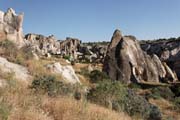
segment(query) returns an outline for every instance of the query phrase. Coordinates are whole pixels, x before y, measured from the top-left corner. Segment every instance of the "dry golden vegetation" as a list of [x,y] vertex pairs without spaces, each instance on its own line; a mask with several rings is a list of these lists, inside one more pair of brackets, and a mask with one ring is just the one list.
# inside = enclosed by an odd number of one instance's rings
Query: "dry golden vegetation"
[[160,99],[151,99],[149,100],[150,102],[151,103],[158,106],[161,110],[164,116],[164,118],[166,118],[170,117],[170,116],[176,120],[180,120],[180,116],[179,112],[172,110],[174,109],[174,105],[167,100],[166,100],[162,98]]
[[97,105],[91,104],[86,101],[80,100],[78,101],[70,97],[61,96],[55,97],[53,98],[45,94],[44,95],[42,94],[36,93],[32,90],[22,85],[24,84],[15,80],[11,79],[11,84],[9,84],[5,87],[0,89],[0,119],[3,120],[86,120],[130,120],[130,117],[123,113],[118,113],[114,111],[101,107]]

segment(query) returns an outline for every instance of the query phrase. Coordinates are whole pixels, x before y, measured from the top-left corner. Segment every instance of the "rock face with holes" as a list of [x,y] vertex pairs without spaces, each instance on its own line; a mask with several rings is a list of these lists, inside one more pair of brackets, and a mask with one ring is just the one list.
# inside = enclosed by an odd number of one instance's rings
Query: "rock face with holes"
[[122,36],[121,32],[117,29],[114,33],[110,43],[108,47],[107,52],[104,63],[103,70],[109,75],[111,79],[116,80],[122,81],[126,83],[135,82],[146,82],[144,81],[151,82],[155,82],[157,83],[164,80],[167,82],[168,81],[176,81],[177,79],[176,75],[174,74],[168,66],[164,64],[160,61],[159,57],[153,54],[151,56],[147,54],[141,49],[140,45],[134,36]]
[[21,47],[21,46],[25,45],[24,44],[23,32],[22,27],[24,14],[23,13],[18,15],[15,12],[12,8],[9,8],[5,13],[1,11],[0,12],[0,40],[5,40],[7,39],[12,41],[17,44],[17,46]]
[[36,34],[30,34],[32,33],[25,35],[25,39],[27,40],[26,43],[28,43],[34,50],[35,51],[41,54],[42,55],[46,55],[50,54],[54,55],[71,56],[75,59],[77,58],[77,54],[78,48],[81,42],[80,40],[73,38],[71,38],[67,37],[66,40],[61,40],[61,41],[56,39],[55,36],[52,35],[47,37],[42,35]]
[[27,34],[26,36],[25,34],[26,43],[27,43],[32,47],[34,51],[41,55],[47,55],[48,57],[48,54],[57,54],[59,49],[59,45],[56,38],[54,38],[56,37],[52,35],[47,37],[42,35],[36,34]]

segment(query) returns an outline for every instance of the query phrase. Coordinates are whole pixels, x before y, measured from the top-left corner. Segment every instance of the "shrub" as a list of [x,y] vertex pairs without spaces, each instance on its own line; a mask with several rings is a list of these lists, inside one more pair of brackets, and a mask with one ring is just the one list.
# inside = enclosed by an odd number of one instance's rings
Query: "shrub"
[[106,81],[99,82],[96,87],[91,89],[88,94],[87,97],[91,102],[105,106],[117,111],[124,111],[130,115],[133,116],[139,116],[143,118],[144,119],[154,119],[159,120],[161,117],[161,113],[159,109],[155,106],[152,106],[145,98],[141,96],[136,94],[134,91],[127,88],[121,83],[117,81],[110,81],[106,80]]
[[1,56],[2,55],[8,59],[8,60],[13,61],[14,61],[18,53],[18,51],[17,53],[18,49],[15,44],[11,41],[7,40],[3,40],[5,41],[0,41],[1,52]]
[[132,83],[128,85],[129,88],[135,90],[141,89],[141,86],[135,83]]
[[1,102],[0,105],[0,116],[1,120],[7,120],[10,113],[10,108],[5,102]]
[[59,95],[63,95],[72,96],[78,99],[82,98],[81,97],[81,87],[78,85],[66,84],[62,82],[57,80],[55,76],[49,75],[42,75],[44,76],[39,76],[34,79],[32,83],[31,88],[35,89],[35,91],[40,92],[46,93],[51,96],[53,95],[54,96]]
[[180,96],[180,86],[176,85],[173,85],[171,88],[171,89],[177,98],[178,97]]
[[151,89],[151,92],[152,94],[148,96],[151,97],[155,99],[163,98],[168,100],[172,100],[173,99],[175,95],[174,94],[171,90],[170,88],[166,87],[158,87]]
[[7,40],[3,40],[5,41],[0,41],[0,47],[1,49],[0,54],[9,60],[9,61],[14,62],[18,64],[25,64],[24,62],[27,60],[31,59],[32,58],[33,58],[32,50],[31,47],[26,46],[21,48],[22,49],[18,49],[16,44],[11,41]]
[[153,119],[157,120],[161,120],[161,113],[158,107],[155,106],[150,104],[145,98],[141,96],[136,94],[133,90],[128,90],[128,92],[126,100],[124,103],[125,105],[125,110],[129,115],[133,116],[138,115],[136,116],[140,116],[144,119],[153,120]]
[[104,106],[112,108],[113,106],[115,109],[120,108],[120,109],[123,108],[122,104],[120,104],[124,101],[126,94],[126,88],[119,82],[113,81],[115,82],[108,81],[104,81],[99,84],[98,84],[96,88],[91,89],[87,96],[90,101]]
[[154,105],[150,105],[150,110],[149,115],[147,119],[150,120],[161,120],[162,118],[161,112],[160,111],[158,107]]
[[173,102],[174,106],[175,109],[179,111],[180,111],[180,97],[176,97]]
[[18,54],[16,56],[16,60],[13,62],[17,62],[16,63],[24,65],[26,61],[32,59],[34,57],[32,51],[32,49],[30,47],[26,46],[24,47],[22,47],[22,48],[18,50]]
[[95,83],[105,80],[110,78],[105,74],[105,73],[98,70],[95,70],[91,71],[89,77],[90,77],[90,81],[91,83]]
[[70,60],[70,56],[68,55],[64,55],[63,58],[67,60]]

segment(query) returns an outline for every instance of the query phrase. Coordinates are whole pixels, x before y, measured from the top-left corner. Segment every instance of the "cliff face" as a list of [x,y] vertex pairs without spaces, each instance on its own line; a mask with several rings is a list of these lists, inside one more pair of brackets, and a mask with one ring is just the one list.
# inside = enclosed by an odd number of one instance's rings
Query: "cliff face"
[[22,46],[24,43],[23,36],[23,32],[22,27],[24,14],[19,14],[18,16],[12,8],[9,8],[5,13],[1,11],[0,12],[0,40],[7,40],[5,39],[13,41],[15,44],[16,42],[18,46]]
[[149,55],[144,52],[141,48],[139,43],[138,42],[135,37],[131,36],[122,36],[121,32],[118,30],[116,30],[113,35],[111,42],[108,47],[107,54],[105,58],[103,70],[109,75],[111,79],[116,80],[122,81],[127,83],[132,82],[145,82],[143,81],[152,82],[159,82],[162,80],[167,82],[167,80],[171,81],[175,81],[177,80],[176,76],[166,64],[161,62],[159,58],[155,54]]
[[148,41],[150,42],[141,43],[141,48],[149,54],[155,54],[159,57],[161,61],[165,62],[169,65],[171,69],[175,71],[177,74],[178,78],[180,78],[180,61],[179,63],[180,59],[180,38],[176,38],[178,39],[161,40],[157,41]]

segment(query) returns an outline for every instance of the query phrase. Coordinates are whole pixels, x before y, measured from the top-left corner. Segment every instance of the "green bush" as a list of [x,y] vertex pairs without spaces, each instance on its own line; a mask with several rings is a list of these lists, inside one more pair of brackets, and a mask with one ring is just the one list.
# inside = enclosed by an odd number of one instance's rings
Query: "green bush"
[[110,78],[105,74],[105,73],[98,70],[95,70],[91,71],[89,77],[90,77],[90,81],[91,83],[95,83],[105,80]]
[[0,116],[1,120],[8,120],[8,117],[10,113],[10,108],[6,103],[2,102],[0,104]]
[[174,108],[179,111],[180,111],[180,97],[176,97],[173,102],[174,104]]
[[128,90],[128,92],[126,100],[124,103],[125,105],[125,109],[124,111],[128,113],[131,116],[140,116],[144,119],[153,120],[161,120],[161,113],[158,107],[155,106],[150,104],[145,98],[141,96],[136,94],[133,90]]
[[158,99],[163,98],[168,100],[172,100],[173,99],[175,95],[174,94],[169,87],[158,87],[151,89],[151,94],[148,96],[154,98],[154,99]]
[[180,96],[180,86],[176,85],[172,85],[174,86],[171,86],[171,89],[177,98],[178,97]]
[[80,96],[81,94],[81,89],[80,85],[78,85],[66,84],[62,82],[57,80],[55,76],[49,75],[41,75],[43,76],[39,76],[34,79],[31,86],[32,89],[35,89],[36,92],[41,92],[46,93],[51,96],[62,95],[72,96],[78,99],[82,96]]
[[117,81],[112,81],[104,80],[106,81],[99,82],[96,86],[96,87],[91,89],[88,94],[87,97],[91,102],[110,108],[117,111],[124,111],[130,115],[131,116],[139,116],[143,118],[144,119],[148,119],[150,120],[151,118],[153,119],[160,120],[161,118],[161,113],[159,109],[155,106],[151,105],[145,98],[141,96],[136,94],[132,89],[129,89],[126,87],[121,83]]
[[129,88],[135,90],[141,89],[141,86],[135,83],[132,83],[128,85]]
[[162,115],[158,107],[154,105],[150,105],[150,109],[149,114],[147,119],[150,120],[162,120]]
[[70,60],[70,56],[68,55],[64,55],[63,58],[67,60]]
[[7,40],[3,40],[5,41],[0,41],[0,50],[1,48],[0,54],[9,60],[9,61],[14,62],[18,64],[24,64],[25,61],[33,58],[32,50],[31,47],[26,46],[21,48],[22,49],[18,49],[16,44],[11,41]]
[[[119,108],[121,109],[123,108],[122,104],[125,99],[127,92],[126,88],[119,82],[113,81],[115,82],[108,81],[105,81],[101,82],[101,83],[97,85],[97,87],[90,90],[87,96],[88,100],[89,100],[94,103],[95,103],[108,107],[112,109],[114,107],[115,109]],[[120,111],[122,110],[117,110]]]
[[3,40],[5,41],[0,41],[1,55],[7,58],[8,60],[13,61],[14,61],[18,53],[18,49],[15,44],[11,41],[7,40]]

